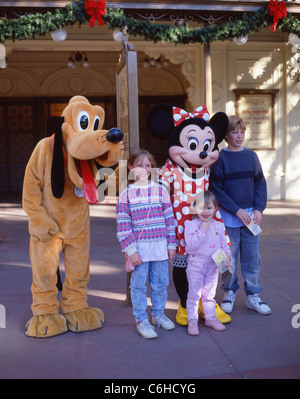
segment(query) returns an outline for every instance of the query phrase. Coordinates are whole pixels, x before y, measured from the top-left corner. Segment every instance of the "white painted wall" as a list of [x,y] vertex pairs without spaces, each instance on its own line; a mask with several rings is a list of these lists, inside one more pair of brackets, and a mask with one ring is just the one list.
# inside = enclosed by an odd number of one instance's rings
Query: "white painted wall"
[[229,114],[235,114],[235,98],[234,89],[278,89],[279,91],[276,97],[274,109],[275,123],[275,148],[270,150],[256,150],[262,164],[268,186],[268,199],[272,200],[279,199],[300,199],[300,115],[299,111],[300,105],[300,82],[296,85],[288,77],[287,65],[290,55],[290,45],[282,42],[248,42],[241,47],[232,42],[220,43],[213,43],[211,47],[213,78],[213,100],[214,110],[224,110]]

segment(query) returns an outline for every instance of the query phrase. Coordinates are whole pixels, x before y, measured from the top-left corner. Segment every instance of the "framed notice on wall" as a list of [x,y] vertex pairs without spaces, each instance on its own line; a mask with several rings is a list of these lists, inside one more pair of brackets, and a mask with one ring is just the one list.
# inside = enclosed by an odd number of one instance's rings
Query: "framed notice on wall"
[[255,150],[259,150],[274,149],[274,105],[276,94],[279,90],[263,90],[241,89],[232,90],[236,96],[236,114],[244,120],[246,127],[245,141],[244,143],[247,148]]

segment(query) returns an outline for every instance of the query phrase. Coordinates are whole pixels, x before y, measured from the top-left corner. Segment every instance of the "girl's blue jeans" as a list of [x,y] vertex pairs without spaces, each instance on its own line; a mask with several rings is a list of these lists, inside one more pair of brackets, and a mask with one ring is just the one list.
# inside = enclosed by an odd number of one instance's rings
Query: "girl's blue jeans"
[[234,270],[233,274],[226,272],[222,274],[223,287],[226,291],[231,290],[235,293],[239,287],[237,273],[238,259],[240,254],[240,258],[241,272],[244,278],[244,289],[247,295],[258,293],[262,290],[259,279],[260,267],[259,242],[259,235],[254,236],[246,226],[232,228],[226,227],[231,243],[231,264]]
[[151,312],[153,316],[157,316],[162,313],[164,313],[165,306],[167,301],[167,289],[169,282],[168,260],[162,261],[154,261],[144,262],[135,268],[131,275],[131,280],[130,284],[132,305],[133,307],[133,312],[136,322],[139,322],[146,319],[148,320],[148,316],[146,311],[147,307],[147,298],[146,294],[147,288],[147,277],[149,271],[149,283],[151,288],[151,292],[150,296],[152,305]]

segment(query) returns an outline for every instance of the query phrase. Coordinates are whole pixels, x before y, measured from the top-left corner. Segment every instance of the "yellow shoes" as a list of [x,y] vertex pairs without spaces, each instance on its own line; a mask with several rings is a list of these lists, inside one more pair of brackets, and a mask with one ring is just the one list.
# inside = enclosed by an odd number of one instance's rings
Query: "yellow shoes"
[[[188,324],[187,314],[187,310],[181,306],[181,301],[179,301],[178,310],[176,316],[176,323],[183,326],[187,326]],[[222,310],[217,303],[215,313],[216,318],[223,324],[229,323],[231,321],[231,317],[229,315],[222,311]],[[205,319],[202,304],[200,299],[199,304],[199,313],[201,318]]]
[[[231,317],[222,310],[216,302],[215,317],[223,324],[229,323],[231,321]],[[202,305],[201,300],[199,300],[199,313],[201,318],[205,319],[204,313]]]
[[187,313],[187,309],[182,307],[181,305],[181,301],[179,301],[177,314],[176,315],[176,323],[183,326],[187,326],[188,324]]
[[231,322],[231,317],[220,308],[218,304],[216,304],[216,308],[215,313],[217,319],[223,324],[225,324]]

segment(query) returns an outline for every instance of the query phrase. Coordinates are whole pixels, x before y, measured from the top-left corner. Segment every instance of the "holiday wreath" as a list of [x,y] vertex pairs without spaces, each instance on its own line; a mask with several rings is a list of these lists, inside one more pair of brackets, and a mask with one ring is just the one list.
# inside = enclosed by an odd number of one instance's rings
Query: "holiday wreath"
[[99,25],[109,24],[109,29],[118,28],[122,29],[127,26],[127,33],[133,36],[139,35],[148,41],[159,42],[167,42],[176,44],[207,43],[215,41],[223,41],[253,33],[268,27],[274,31],[276,28],[288,33],[292,33],[300,37],[300,27],[299,20],[286,10],[285,1],[270,0],[269,4],[254,12],[244,13],[241,18],[234,22],[228,22],[221,24],[212,24],[208,26],[190,27],[186,25],[180,25],[164,23],[158,24],[131,18],[125,16],[123,9],[111,7],[106,8],[105,0],[76,0],[71,3],[67,3],[64,7],[43,13],[28,14],[15,19],[9,19],[5,17],[0,19],[0,44],[8,40],[19,41],[26,39],[30,39],[50,33],[58,29],[78,23],[79,25],[89,22],[91,27],[98,21]]

